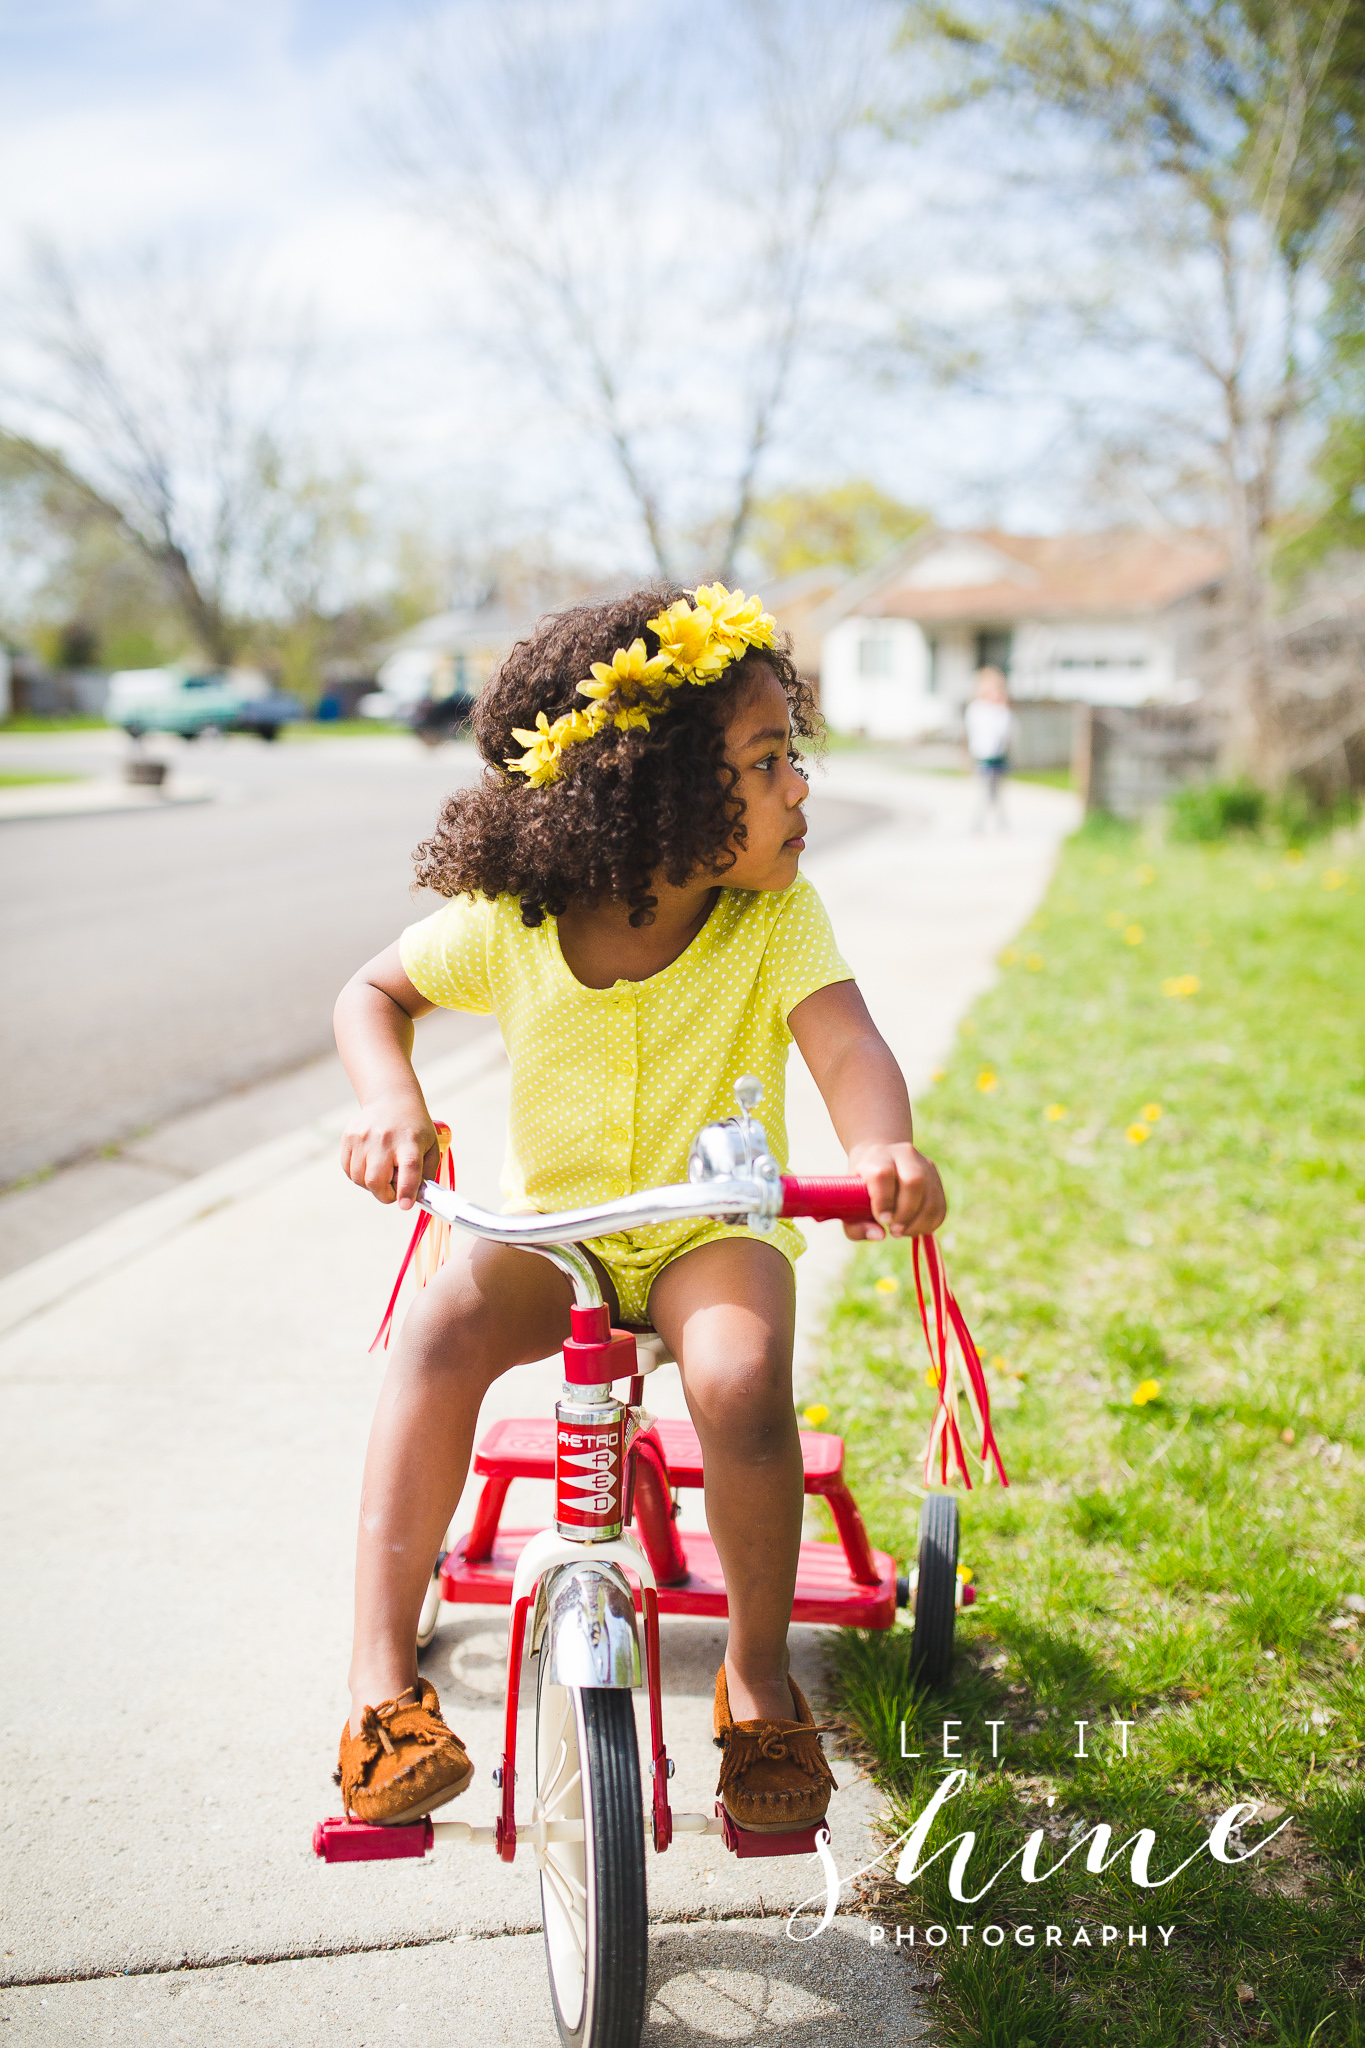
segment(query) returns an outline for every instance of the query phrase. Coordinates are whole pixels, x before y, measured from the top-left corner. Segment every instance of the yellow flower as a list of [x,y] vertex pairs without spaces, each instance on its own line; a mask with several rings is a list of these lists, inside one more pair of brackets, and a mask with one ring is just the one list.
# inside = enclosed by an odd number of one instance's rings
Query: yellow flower
[[984,1094],[992,1093],[997,1089],[999,1084],[997,1075],[993,1069],[988,1066],[982,1068],[977,1075],[975,1084],[978,1090]]
[[1169,978],[1162,982],[1163,993],[1169,997],[1183,999],[1197,992],[1200,986],[1199,977],[1188,974]]
[[1149,864],[1144,863],[1135,870],[1135,879],[1139,885],[1148,885],[1156,880],[1156,869]]
[[1286,851],[1284,858],[1287,865],[1296,866],[1303,864],[1304,858],[1303,851],[1294,847]]
[[938,1388],[940,1381],[940,1376],[938,1368],[930,1366],[924,1374],[925,1384],[931,1388]]
[[692,682],[702,684],[720,674],[732,658],[724,644],[715,638],[712,631],[712,615],[706,607],[695,608],[683,598],[646,623],[659,639],[662,655]]
[[577,686],[578,694],[601,701],[619,692],[627,703],[635,701],[642,692],[656,689],[679,680],[666,656],[660,654],[648,658],[644,641],[637,637],[627,649],[617,649],[610,663],[596,662],[591,664],[592,680],[585,680]]
[[719,582],[698,587],[694,593],[696,605],[711,615],[711,630],[731,659],[738,658],[749,647],[773,647],[776,621],[773,616],[765,611],[758,597],[747,598],[741,590],[730,591]]
[[1132,1400],[1133,1405],[1142,1406],[1157,1398],[1161,1391],[1161,1383],[1154,1379],[1147,1379],[1140,1383],[1133,1393]]
[[821,1427],[829,1418],[830,1411],[826,1405],[817,1403],[803,1410],[802,1415],[804,1420],[813,1427]]
[[999,957],[1002,965],[1011,965],[1017,962],[1020,956],[1017,948],[1012,946],[1004,949]]
[[1044,1117],[1051,1122],[1057,1122],[1063,1120],[1067,1114],[1067,1110],[1065,1106],[1059,1103],[1051,1103],[1044,1110]]
[[1151,1134],[1148,1125],[1133,1122],[1126,1130],[1125,1135],[1130,1144],[1139,1145],[1145,1142]]
[[1335,890],[1344,886],[1348,878],[1345,870],[1334,868],[1324,871],[1322,878],[1322,885],[1324,889]]
[[883,1295],[895,1295],[899,1290],[899,1282],[894,1276],[884,1275],[875,1280],[875,1291]]
[[1125,927],[1123,934],[1124,942],[1131,946],[1141,945],[1145,938],[1145,932],[1143,927],[1136,923],[1131,923]]
[[974,1577],[974,1569],[968,1566],[959,1565],[957,1568],[957,1577],[964,1583],[970,1583]]
[[1025,961],[1026,968],[1030,971],[1037,972],[1041,970],[1044,964],[1043,957],[1036,953],[1031,953],[1026,956]]
[[940,1066],[932,1070],[931,1077],[932,1081],[937,1082],[945,1078],[946,1070]]
[[507,756],[506,765],[513,771],[525,774],[531,786],[536,787],[557,779],[560,773],[561,744],[558,730],[559,720],[553,728],[542,711],[537,714],[535,730],[513,729],[513,738],[521,742],[528,749],[519,760]]
[[1164,1112],[1160,1103],[1150,1102],[1142,1108],[1141,1116],[1148,1124],[1153,1124],[1161,1118]]
[[1126,919],[1124,914],[1116,910],[1110,910],[1106,915],[1106,923],[1111,929],[1118,930],[1124,926]]

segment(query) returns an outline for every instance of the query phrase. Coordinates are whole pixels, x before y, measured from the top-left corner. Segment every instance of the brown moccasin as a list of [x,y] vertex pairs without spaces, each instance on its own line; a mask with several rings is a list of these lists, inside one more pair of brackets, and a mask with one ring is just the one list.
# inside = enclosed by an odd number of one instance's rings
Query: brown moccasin
[[717,1792],[735,1825],[747,1831],[776,1834],[807,1827],[823,1819],[837,1784],[820,1744],[821,1725],[815,1724],[805,1698],[793,1681],[790,1688],[799,1719],[732,1721],[723,1663],[716,1676],[714,1714],[715,1739],[723,1754]]
[[394,1825],[419,1818],[463,1792],[473,1776],[473,1766],[461,1741],[442,1719],[437,1689],[423,1678],[395,1699],[365,1708],[359,1733],[352,1736],[349,1719],[343,1727],[335,1782],[341,1785],[346,1812],[363,1821]]

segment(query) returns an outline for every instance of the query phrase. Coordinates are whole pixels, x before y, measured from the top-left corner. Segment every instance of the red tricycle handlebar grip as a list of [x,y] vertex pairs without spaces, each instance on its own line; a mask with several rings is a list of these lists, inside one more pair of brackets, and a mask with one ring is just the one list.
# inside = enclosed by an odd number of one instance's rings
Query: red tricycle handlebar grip
[[870,1222],[874,1220],[869,1192],[864,1182],[855,1177],[802,1177],[784,1174],[782,1216],[787,1217],[803,1217],[813,1220],[839,1220],[847,1222]]

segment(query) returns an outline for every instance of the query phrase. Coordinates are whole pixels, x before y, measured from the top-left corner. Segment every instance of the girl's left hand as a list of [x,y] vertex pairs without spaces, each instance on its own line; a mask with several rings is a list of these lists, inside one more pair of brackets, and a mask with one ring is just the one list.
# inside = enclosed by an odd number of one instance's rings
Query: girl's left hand
[[946,1216],[946,1200],[937,1168],[909,1142],[886,1145],[862,1144],[849,1152],[849,1169],[866,1183],[878,1223],[845,1223],[845,1235],[854,1240],[879,1240],[885,1236],[928,1235],[937,1230]]

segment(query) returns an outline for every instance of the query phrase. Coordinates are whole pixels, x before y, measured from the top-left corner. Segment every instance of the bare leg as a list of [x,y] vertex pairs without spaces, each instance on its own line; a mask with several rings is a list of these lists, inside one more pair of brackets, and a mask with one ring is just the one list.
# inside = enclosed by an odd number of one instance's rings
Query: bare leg
[[803,1467],[791,1383],[795,1296],[792,1268],[780,1251],[759,1242],[729,1238],[698,1247],[665,1268],[651,1290],[650,1316],[679,1358],[686,1397],[703,1452],[707,1519],[724,1575],[730,1612],[725,1672],[734,1719],[795,1719],[788,1677],[787,1639],[798,1563],[803,1497]]
[[435,1558],[466,1481],[480,1404],[489,1384],[512,1366],[549,1356],[569,1332],[570,1284],[551,1264],[530,1252],[475,1241],[453,1247],[451,1260],[418,1297],[403,1326],[382,1387],[367,1450],[357,1542],[354,1646],[351,1666],[352,1730],[357,1732],[363,1708],[397,1696],[417,1681],[416,1629]]

